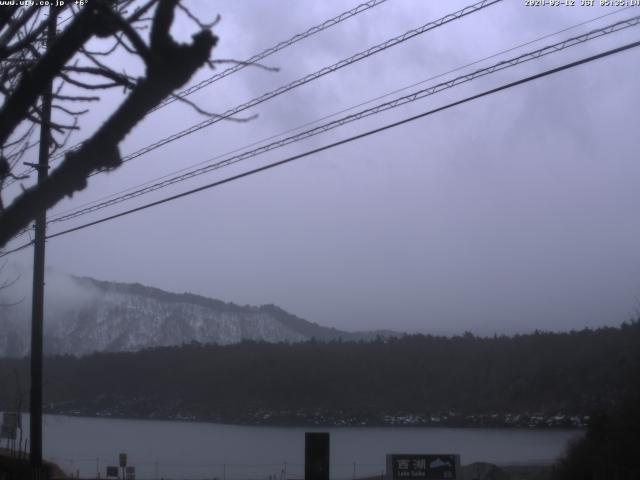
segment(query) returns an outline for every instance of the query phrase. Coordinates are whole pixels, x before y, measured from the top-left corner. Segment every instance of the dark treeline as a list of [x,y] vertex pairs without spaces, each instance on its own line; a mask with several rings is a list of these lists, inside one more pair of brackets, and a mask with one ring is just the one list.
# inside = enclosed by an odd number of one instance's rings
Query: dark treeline
[[[45,358],[44,409],[49,412],[153,418],[192,418],[217,421],[262,423],[308,422],[312,416],[317,423],[382,423],[385,416],[417,415],[424,423],[446,417],[450,424],[467,416],[516,415],[586,415],[597,409],[608,409],[640,382],[640,322],[634,320],[619,327],[558,333],[537,332],[533,334],[482,338],[467,334],[450,338],[418,335],[367,342],[345,342],[278,344],[249,342],[224,346],[191,344],[178,347],[163,347],[131,353],[97,353],[83,357],[57,356]],[[0,359],[0,409],[12,409],[18,400],[28,406],[28,363],[26,359]]]
[[564,456],[559,460],[555,466],[554,478],[558,480],[636,480],[640,478],[640,467],[637,462],[640,457],[640,396],[637,391],[626,396],[621,402],[606,411],[597,411],[592,417],[585,435],[577,438],[571,442]]

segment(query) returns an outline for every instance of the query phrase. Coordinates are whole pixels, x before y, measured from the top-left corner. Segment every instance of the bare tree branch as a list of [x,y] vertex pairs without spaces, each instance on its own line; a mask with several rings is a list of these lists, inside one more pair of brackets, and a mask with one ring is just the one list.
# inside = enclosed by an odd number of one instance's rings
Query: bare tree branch
[[77,101],[92,102],[99,101],[101,97],[95,96],[89,96],[77,95],[71,96],[55,94],[54,93],[53,98],[56,99],[68,101]]
[[147,13],[159,0],[149,0],[146,4],[136,9],[134,13],[130,17],[126,18],[128,23],[132,23],[137,21],[141,19],[143,15]]
[[225,116],[212,112],[208,112],[200,107],[195,103],[181,95],[172,93],[171,96],[177,100],[184,103],[188,105],[200,114],[209,117],[215,117],[222,118],[225,120],[234,122],[243,123],[256,119],[258,117],[257,113],[248,117],[242,117],[240,118]]
[[[136,85],[135,79],[126,75],[120,74],[111,70],[106,68],[102,68],[70,66],[63,67],[62,71],[67,72],[71,72],[82,73],[104,77],[111,79],[117,85],[132,89]],[[85,84],[83,88],[97,88],[94,86],[85,86],[89,84]],[[65,75],[66,81],[71,81],[71,77]]]
[[35,4],[23,11],[16,19],[9,20],[9,25],[6,31],[0,37],[0,59],[5,52],[10,41],[15,37],[18,32],[39,9]]
[[[28,226],[38,211],[50,208],[66,196],[70,196],[86,187],[88,176],[94,172],[116,168],[122,163],[118,145],[145,116],[166,97],[184,85],[198,69],[206,64],[218,39],[207,28],[193,35],[191,44],[178,44],[169,34],[178,0],[157,0],[148,44],[134,46],[146,65],[146,76],[138,80],[124,101],[96,132],[77,149],[67,153],[58,167],[41,183],[23,191],[0,215],[0,247],[4,246],[17,233]],[[124,32],[120,14],[108,8],[107,0],[94,0],[92,9],[83,8],[69,26],[42,56],[14,91],[11,109],[5,103],[0,111],[0,144],[4,143],[20,121],[28,115],[37,95],[33,90],[41,91],[46,82],[34,78],[33,72],[42,70],[49,82],[55,75],[66,75],[62,71],[73,55],[80,50],[92,35],[100,35],[110,32],[112,36],[121,30],[132,43],[141,37]]]
[[0,109],[0,144],[4,144],[10,135],[21,121],[26,117],[30,107],[45,88],[86,41],[93,35],[99,12],[98,6],[103,4],[103,0],[96,0],[81,11],[32,68],[22,75],[19,82],[12,95],[8,97]]
[[28,45],[38,38],[45,30],[47,26],[46,22],[42,22],[33,30],[27,35],[17,42],[8,46],[0,48],[0,59],[3,59],[16,52],[20,50]]

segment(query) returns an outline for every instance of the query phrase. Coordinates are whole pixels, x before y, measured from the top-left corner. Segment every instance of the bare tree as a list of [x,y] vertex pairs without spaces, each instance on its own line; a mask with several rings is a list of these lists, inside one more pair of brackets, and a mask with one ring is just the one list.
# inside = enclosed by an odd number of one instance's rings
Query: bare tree
[[[3,100],[0,110],[0,186],[8,181],[20,180],[18,165],[25,152],[37,143],[33,138],[44,121],[40,97],[53,84],[53,116],[49,123],[51,152],[62,149],[71,132],[78,129],[78,118],[88,110],[77,105],[88,105],[100,99],[97,94],[107,89],[120,88],[126,90],[126,97],[101,126],[76,149],[70,150],[45,181],[25,190],[6,207],[0,202],[0,248],[34,220],[38,211],[50,208],[65,197],[86,188],[88,176],[95,172],[117,168],[122,162],[118,146],[128,133],[165,98],[184,85],[201,67],[214,65],[209,57],[218,40],[210,30],[215,23],[203,24],[179,0],[90,0],[78,8],[70,0],[53,12],[68,15],[69,21],[64,24],[52,43],[44,48],[47,27],[52,17],[44,7],[0,7],[0,94]],[[169,33],[177,11],[187,16],[198,29],[188,44],[178,43]],[[136,58],[144,68],[144,76],[136,77],[112,67],[107,60],[117,52]]]

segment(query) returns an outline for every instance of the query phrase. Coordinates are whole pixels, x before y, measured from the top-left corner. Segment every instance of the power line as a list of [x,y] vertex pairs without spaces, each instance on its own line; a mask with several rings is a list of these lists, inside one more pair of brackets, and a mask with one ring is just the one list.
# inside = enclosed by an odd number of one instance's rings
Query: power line
[[305,157],[331,149],[417,120],[471,101],[563,71],[581,65],[640,46],[640,40],[613,49],[536,74],[485,91],[428,111],[360,134],[295,155],[273,163],[196,188],[156,201],[97,220],[47,236],[48,240],[137,212],[209,189],[298,160]]
[[[27,142],[25,146],[21,148],[19,148],[14,152],[6,156],[6,159],[10,161],[14,158],[19,156],[28,150],[38,145],[39,145],[39,141],[36,141],[32,143]],[[75,16],[71,15],[59,21],[58,22],[58,27],[69,20]],[[19,178],[36,170],[32,168],[25,171],[18,175]],[[16,181],[15,179],[11,178],[12,181],[5,186],[7,186],[12,183]]]
[[[304,32],[296,34],[287,40],[281,42],[255,55],[244,61],[229,68],[175,94],[180,97],[185,97],[225,77],[237,72],[250,65],[257,63],[271,55],[292,45],[306,38],[342,22],[356,15],[385,2],[387,0],[371,0],[371,1],[361,4],[330,19],[310,28]],[[155,111],[175,101],[176,97],[168,97],[151,111]]]
[[373,98],[314,120],[259,140],[208,159],[136,185],[82,204],[78,206],[58,212],[59,216],[99,203],[107,199],[119,196],[127,192],[158,181],[187,170],[210,162],[274,139],[355,109],[376,101],[404,91],[414,87],[475,65],[482,62],[499,56],[554,36],[612,15],[616,14],[633,7],[629,6],[615,11],[600,15],[583,22],[575,24],[557,31],[517,45],[455,68]]
[[[410,39],[493,5],[504,0],[482,0],[476,3],[399,35],[324,68],[300,78],[294,81],[230,109],[220,114],[159,140],[136,151],[122,157],[121,162],[125,163],[141,156],[169,143],[191,134],[225,119],[229,119],[235,115],[319,78],[402,43]],[[52,157],[52,161],[59,159],[71,151],[80,147],[80,144],[63,151]],[[88,176],[94,176],[102,171],[96,171]],[[6,182],[6,187],[14,182]]]
[[166,187],[239,162],[334,129],[355,121],[422,99],[458,85],[469,82],[480,77],[495,73],[550,54],[555,53],[600,37],[640,24],[640,16],[637,16],[554,44],[521,55],[432,86],[375,106],[302,132],[233,156],[219,162],[202,167],[117,197],[52,218],[49,223],[67,221],[80,216],[100,210]]
[[225,119],[231,118],[235,115],[319,78],[393,47],[415,37],[470,14],[474,13],[502,1],[503,0],[481,0],[481,1],[438,19],[430,22],[392,38],[324,68],[300,78],[294,81],[230,109],[221,114],[203,121],[188,128],[167,137],[123,157],[122,163],[132,160],[169,143],[191,134]]
[[[185,97],[217,81],[241,70],[248,66],[257,63],[271,55],[276,53],[300,41],[323,31],[359,14],[377,6],[388,0],[369,0],[369,1],[358,5],[302,32],[294,35],[288,39],[268,48],[244,61],[238,63],[190,87],[179,92],[173,96],[167,98],[149,112],[151,113],[175,101],[176,97]],[[81,142],[55,156],[52,160],[56,160],[67,153],[80,147],[83,143]],[[32,172],[33,169],[23,171],[19,176],[23,176]],[[74,17],[71,15],[59,23],[61,24]],[[9,182],[7,186],[13,183]]]
[[[258,155],[266,152],[330,130],[346,124],[405,104],[425,97],[485,75],[499,71],[548,54],[557,52],[575,45],[636,25],[640,22],[640,17],[633,17],[586,33],[498,63],[476,71],[376,106],[278,141],[234,156],[217,163],[206,166],[129,193],[98,204],[90,202],[91,207],[68,210],[70,214],[63,214],[53,218],[50,223],[65,221],[129,200],[168,186],[209,172]],[[201,163],[206,163],[229,154],[220,155]],[[27,232],[30,229],[24,229],[17,237]],[[513,50],[519,47],[513,47],[505,51]],[[433,78],[445,75],[441,74]],[[111,195],[105,198],[114,197]]]
[[[123,163],[132,160],[169,143],[196,132],[220,121],[226,119],[273,98],[347,66],[393,47],[419,35],[435,29],[443,25],[486,8],[504,0],[481,0],[481,1],[449,14],[392,38],[317,71],[306,75],[278,88],[230,109],[214,117],[193,125],[181,131],[168,136],[127,155],[122,158]],[[65,155],[69,149],[55,156],[54,159]],[[92,175],[99,173],[95,171]]]
[[[604,34],[613,32],[626,27],[621,26],[626,23],[628,23],[627,27],[628,26],[632,26],[638,24],[638,17],[633,17],[635,18],[628,19],[624,21],[605,27],[602,29],[594,30],[578,37],[574,37],[558,44],[546,47],[535,52],[530,52],[532,53],[522,55],[516,58],[521,58],[529,55],[533,55],[542,50],[551,49],[558,49],[558,45],[565,43],[565,48],[567,47],[569,42],[574,42],[579,39],[587,40],[588,39],[595,38]],[[402,98],[408,98],[417,95],[425,90],[410,95]],[[514,59],[501,62],[496,65],[505,64],[511,62]],[[468,76],[462,76],[464,77],[459,77],[450,82],[455,82]],[[588,21],[581,24],[576,25],[576,26],[584,24],[602,17],[601,16],[594,19]],[[559,33],[575,27],[575,26],[561,30]],[[556,34],[550,34],[540,38],[546,38]],[[481,61],[485,59],[476,61],[468,65],[472,65]],[[520,47],[513,47],[505,51],[513,50]],[[484,58],[490,58],[500,54],[495,54]],[[524,45],[535,42],[536,40],[522,44]],[[25,229],[23,232],[18,235],[19,236],[29,230]],[[491,69],[495,69],[495,65],[487,68]],[[451,71],[458,70],[465,67],[460,67],[458,68]],[[440,86],[445,85],[449,82],[445,82],[443,84],[439,84]],[[477,75],[480,71],[476,71],[473,75]],[[436,78],[439,76],[445,75],[444,73],[432,78]],[[397,99],[392,102],[388,102],[391,103],[396,102],[401,99]],[[56,221],[60,221],[60,217],[53,220]],[[354,115],[360,115],[364,112],[360,112]],[[428,80],[425,80],[417,83],[423,83]],[[302,127],[298,127],[291,130],[296,130]],[[328,126],[326,125],[319,128],[325,128]],[[604,16],[612,15],[610,13],[602,16]],[[383,106],[379,105],[379,106],[373,108],[379,108]],[[303,132],[303,134],[307,134],[310,132]],[[207,167],[207,168],[211,169],[211,166]],[[382,97],[389,95],[390,94],[384,95]],[[618,11],[626,10],[622,9]],[[590,36],[592,38],[586,38]],[[363,103],[369,103],[368,101]],[[340,119],[343,121],[346,119]],[[315,123],[314,121],[309,123]],[[83,213],[89,213],[88,211]],[[78,214],[73,216],[79,216]],[[552,53],[551,51],[547,53]],[[408,86],[404,88],[409,88]],[[4,255],[0,255],[0,257],[2,256]],[[487,69],[482,69],[485,70]],[[433,88],[435,87],[430,87]],[[275,135],[278,136],[280,135]]]
[[30,241],[20,246],[10,250],[4,250],[0,251],[0,258],[4,257],[22,250],[34,244],[33,240]]

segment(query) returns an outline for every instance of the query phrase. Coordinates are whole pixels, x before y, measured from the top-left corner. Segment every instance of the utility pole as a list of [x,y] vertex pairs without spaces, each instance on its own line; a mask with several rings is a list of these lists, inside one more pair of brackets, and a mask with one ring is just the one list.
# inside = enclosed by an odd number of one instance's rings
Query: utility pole
[[[39,472],[42,466],[42,396],[43,342],[44,280],[45,261],[46,209],[42,209],[38,214],[35,221],[34,258],[32,309],[31,354],[30,424],[30,464],[36,470],[34,478],[40,477]],[[52,84],[50,83],[42,94],[42,112],[39,149],[39,161],[36,167],[38,174],[38,183],[42,182],[48,177],[52,94]],[[57,23],[57,11],[54,6],[50,6],[47,33],[47,49],[55,38]]]

